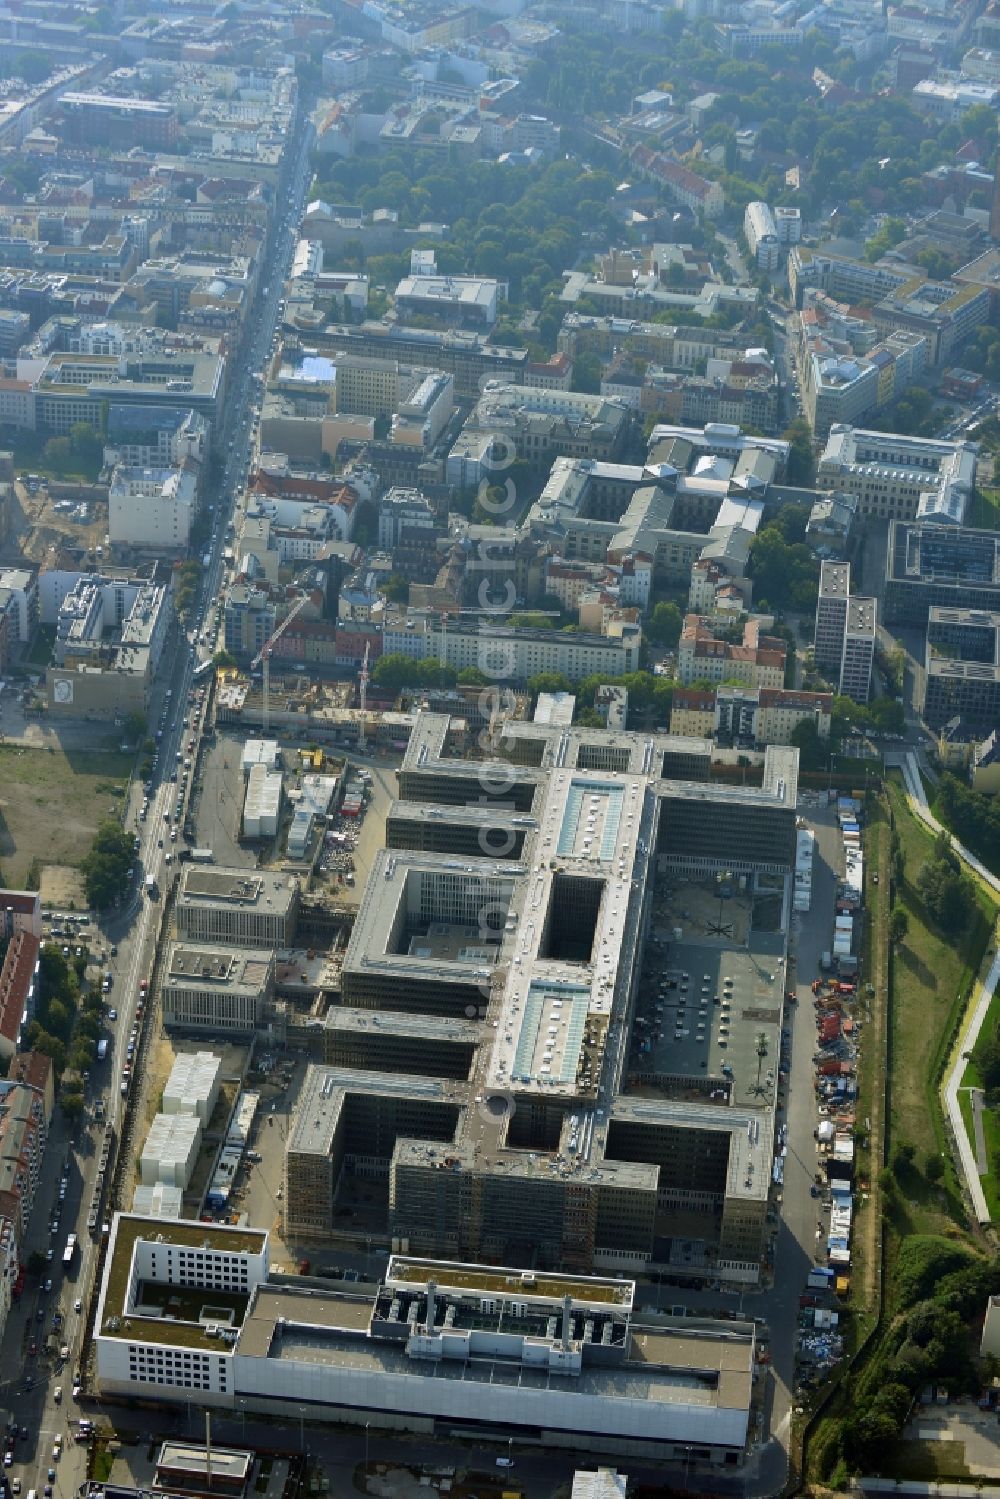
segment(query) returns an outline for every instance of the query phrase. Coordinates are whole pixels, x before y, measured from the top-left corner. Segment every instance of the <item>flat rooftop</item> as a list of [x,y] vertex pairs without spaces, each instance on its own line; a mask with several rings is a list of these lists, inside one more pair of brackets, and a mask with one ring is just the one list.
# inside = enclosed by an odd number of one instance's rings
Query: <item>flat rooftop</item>
[[287,875],[253,870],[198,866],[189,863],[184,865],[179,896],[181,903],[190,904],[196,902],[220,906],[268,906],[278,910],[286,910],[291,905],[298,888],[295,880]]
[[145,1315],[128,1304],[134,1253],[138,1241],[163,1242],[198,1249],[207,1248],[220,1253],[263,1254],[267,1243],[266,1232],[183,1220],[165,1220],[120,1213],[115,1217],[96,1326],[97,1336],[140,1339],[148,1343],[162,1342],[220,1351],[227,1346],[208,1336],[204,1324],[197,1320],[201,1308],[210,1306],[226,1312],[215,1320],[239,1327],[247,1304],[247,1296],[215,1290],[145,1283],[138,1287],[140,1308],[157,1309],[153,1315]]
[[311,1065],[307,1069],[295,1108],[288,1144],[289,1153],[330,1155],[345,1095],[352,1093],[373,1093],[382,1098],[395,1097],[422,1101],[461,1104],[465,1102],[468,1088],[462,1083],[408,1074],[396,1074],[370,1070]]
[[[551,1393],[558,1391],[613,1402],[645,1402],[677,1409],[679,1419],[690,1410],[730,1417],[717,1426],[717,1439],[742,1445],[752,1385],[753,1337],[745,1328],[722,1329],[703,1324],[696,1330],[680,1332],[671,1328],[633,1330],[628,1336],[626,1362],[608,1368],[588,1363],[571,1378],[555,1381],[548,1370],[493,1356],[433,1359],[408,1356],[405,1345],[367,1336],[375,1298],[354,1301],[312,1293],[266,1287],[259,1291],[244,1323],[237,1350],[240,1354],[339,1369],[363,1375],[404,1375],[423,1380],[441,1380]],[[678,1426],[678,1437],[690,1436],[690,1427]],[[419,1408],[421,1395],[414,1391],[414,1407]]]
[[263,956],[260,950],[246,949],[232,949],[205,944],[174,943],[169,947],[164,983],[180,987],[205,986],[220,986],[230,990],[258,994],[262,992],[266,986],[272,963],[270,956]]
[[567,1295],[579,1306],[602,1306],[621,1311],[632,1311],[635,1288],[634,1281],[610,1277],[565,1275],[543,1271],[530,1271],[442,1261],[394,1254],[389,1260],[385,1277],[385,1286],[424,1287],[431,1279],[444,1296],[449,1290],[482,1292],[492,1295],[511,1295],[523,1300],[538,1299],[561,1303]]

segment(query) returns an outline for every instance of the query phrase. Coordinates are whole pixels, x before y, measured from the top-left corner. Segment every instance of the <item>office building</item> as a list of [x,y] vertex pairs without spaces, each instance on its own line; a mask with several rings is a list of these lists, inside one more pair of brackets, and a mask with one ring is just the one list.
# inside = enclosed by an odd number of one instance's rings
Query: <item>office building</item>
[[274,982],[274,959],[272,954],[209,943],[176,942],[168,950],[161,986],[161,998],[164,1026],[170,1029],[248,1034],[260,1027],[270,1011]]
[[290,876],[267,871],[198,866],[188,863],[183,868],[175,910],[177,936],[183,941],[253,947],[288,947],[293,943],[299,903],[300,890],[297,880]]
[[817,666],[825,672],[836,675],[838,681],[843,654],[850,589],[850,563],[825,560],[821,562],[814,631],[814,653]]
[[877,636],[877,602],[875,598],[852,595],[849,599],[844,642],[844,650],[839,682],[839,693],[861,703],[866,702],[870,694]]
[[857,497],[858,514],[882,519],[932,521],[954,525],[962,525],[975,484],[978,447],[973,443],[904,436],[833,425],[817,467],[816,485],[819,490],[846,493]]
[[631,430],[632,414],[626,404],[600,396],[564,390],[488,383],[467,422],[465,431],[488,433],[509,452],[512,446],[518,458],[535,466],[547,465],[556,457],[613,461],[624,447]]
[[932,606],[1000,612],[1000,536],[992,532],[927,523],[892,522],[889,529],[884,600],[887,623],[924,625]]
[[923,719],[932,728],[940,729],[953,718],[959,717],[965,725],[980,733],[988,733],[1000,723],[1000,614],[965,608],[931,606],[928,611],[924,669],[920,684],[922,689],[917,705]]
[[746,1076],[759,1028],[738,1020],[741,1005],[750,1005],[765,1029],[780,1025],[781,991],[771,991],[783,938],[753,934],[713,947],[676,937],[657,958],[663,987],[678,985],[670,1006],[687,1005],[689,970],[701,974],[689,1024],[679,1017],[663,1052],[650,1053],[636,1010],[647,917],[658,878],[714,890],[719,868],[749,888],[783,890],[794,855],[797,750],[766,749],[761,788],[722,786],[710,781],[711,746],[702,740],[508,721],[497,748],[496,779],[477,761],[446,756],[449,719],[421,712],[411,735],[387,825],[388,847],[376,856],[341,970],[341,1009],[372,1017],[359,1038],[354,1015],[337,1013],[326,1026],[329,1063],[311,1068],[292,1121],[286,1154],[284,1196],[288,1233],[322,1239],[336,1230],[338,1194],[346,1179],[389,1174],[388,1230],[420,1253],[589,1272],[595,1263],[638,1266],[656,1259],[656,1244],[684,1223],[715,1246],[715,1274],[755,1281],[766,1231],[774,1134],[773,1100],[748,1101],[737,1080]]
[[742,1464],[749,1424],[756,1352],[753,1324],[693,1318],[647,1322],[635,1309],[635,1285],[625,1278],[513,1271],[497,1265],[450,1263],[396,1254],[377,1289],[339,1293],[270,1280],[268,1235],[238,1228],[118,1213],[113,1220],[95,1320],[96,1377],[101,1394],[256,1413],[282,1419],[345,1421],[368,1429],[419,1431],[426,1439],[464,1429],[506,1441],[523,1436],[545,1447],[736,1468]]
[[39,604],[38,589],[38,575],[33,569],[17,566],[0,566],[0,595],[6,599],[4,610],[10,622],[10,642],[29,643],[33,635],[38,619]]
[[402,322],[414,315],[432,318],[435,322],[473,329],[490,329],[496,320],[501,288],[497,281],[486,278],[416,274],[404,277],[397,285],[395,293],[396,310]]
[[333,324],[310,336],[310,342],[326,350],[353,352],[363,357],[402,362],[409,365],[442,370],[454,375],[455,397],[476,400],[485,379],[494,379],[513,384],[523,383],[529,359],[528,351],[489,343],[485,334],[463,329],[436,330],[366,320],[360,326]]
[[850,586],[850,565],[842,562],[822,561],[815,619],[815,654],[817,666],[836,681],[838,693],[864,703],[869,697],[877,634],[876,623],[877,604],[875,599],[852,594]]

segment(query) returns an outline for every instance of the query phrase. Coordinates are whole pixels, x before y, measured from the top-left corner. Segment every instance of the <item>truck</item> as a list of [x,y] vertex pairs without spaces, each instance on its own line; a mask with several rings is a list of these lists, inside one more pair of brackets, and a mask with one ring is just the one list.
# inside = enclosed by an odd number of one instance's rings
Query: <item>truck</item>
[[96,1054],[98,1062],[106,1059],[108,1048],[108,1039],[102,1038],[97,1043]]
[[151,874],[146,876],[145,881],[145,888],[147,896],[151,900],[155,900],[157,896],[157,884],[155,876]]
[[67,1239],[62,1258],[64,1266],[70,1266],[73,1262],[77,1245],[77,1237],[75,1233],[70,1233]]

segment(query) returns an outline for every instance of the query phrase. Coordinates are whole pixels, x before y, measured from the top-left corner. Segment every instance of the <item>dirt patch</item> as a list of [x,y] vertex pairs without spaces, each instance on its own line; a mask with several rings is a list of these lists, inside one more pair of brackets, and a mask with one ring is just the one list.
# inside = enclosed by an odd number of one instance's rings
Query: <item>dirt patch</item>
[[[53,485],[52,493],[43,488],[33,495],[21,486],[17,486],[20,500],[19,545],[23,557],[41,565],[50,551],[66,548],[85,551],[94,550],[105,543],[108,525],[108,508],[105,489],[103,499],[95,500],[92,496],[102,492],[88,485],[83,486],[77,491],[75,485]],[[86,505],[86,514],[81,509],[81,505]]]
[[82,860],[101,821],[119,816],[132,758],[119,752],[114,738],[102,745],[99,739],[81,751],[54,741],[43,748],[28,748],[14,744],[0,744],[0,860],[7,883],[15,887],[23,883],[32,863],[37,860],[56,865],[76,866]]
[[52,864],[42,866],[40,877],[40,893],[42,905],[50,909],[85,910],[87,905],[84,879],[79,870],[71,866]]

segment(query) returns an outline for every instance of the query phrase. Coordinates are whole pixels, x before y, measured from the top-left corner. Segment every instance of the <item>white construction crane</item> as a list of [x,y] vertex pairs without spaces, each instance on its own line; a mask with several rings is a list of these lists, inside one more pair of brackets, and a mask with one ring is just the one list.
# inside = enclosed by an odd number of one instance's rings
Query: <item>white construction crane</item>
[[265,643],[251,665],[251,671],[262,663],[263,669],[263,695],[262,728],[265,735],[269,728],[269,668],[271,653],[274,645],[309,601],[309,594],[303,594],[296,601],[290,610]]
[[360,717],[358,739],[358,751],[364,751],[366,739],[366,706],[367,688],[369,676],[368,670],[369,662],[370,642],[366,641],[364,655],[359,677],[359,693]]

